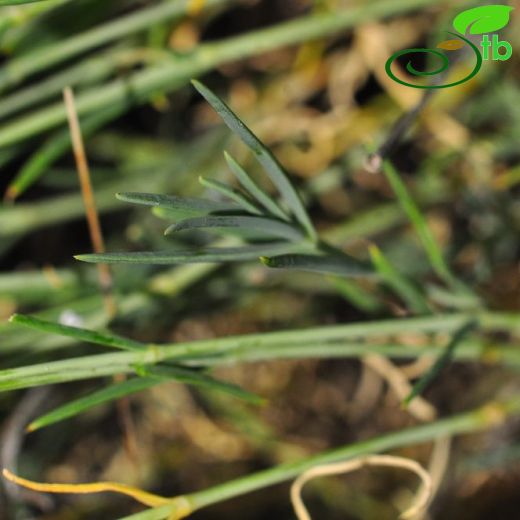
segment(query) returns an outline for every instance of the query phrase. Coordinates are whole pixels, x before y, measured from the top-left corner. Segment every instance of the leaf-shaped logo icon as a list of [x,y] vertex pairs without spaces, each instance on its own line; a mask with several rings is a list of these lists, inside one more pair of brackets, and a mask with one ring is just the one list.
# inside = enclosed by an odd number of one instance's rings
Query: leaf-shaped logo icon
[[453,25],[456,30],[462,34],[466,34],[469,27],[469,34],[482,34],[496,31],[504,27],[508,24],[510,16],[510,11],[514,8],[504,5],[490,5],[488,6],[481,6],[464,11],[457,16],[454,20]]

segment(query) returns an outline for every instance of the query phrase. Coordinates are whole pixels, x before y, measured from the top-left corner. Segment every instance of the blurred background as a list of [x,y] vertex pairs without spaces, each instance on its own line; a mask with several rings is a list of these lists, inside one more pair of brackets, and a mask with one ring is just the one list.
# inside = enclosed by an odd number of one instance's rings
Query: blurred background
[[[115,200],[116,191],[141,191],[189,196],[204,196],[198,175],[230,181],[222,151],[228,148],[252,173],[261,173],[249,154],[188,82],[198,77],[227,102],[275,153],[302,194],[319,231],[328,241],[361,258],[367,256],[367,246],[375,242],[401,272],[426,285],[433,275],[385,177],[367,168],[367,157],[391,138],[400,117],[420,103],[424,92],[394,83],[384,71],[389,55],[404,48],[432,47],[445,38],[455,14],[476,3],[451,1],[233,0],[49,0],[27,5],[0,7],[0,194],[0,356],[2,368],[97,352],[95,347],[6,325],[7,318],[16,311],[91,328],[108,326],[94,266],[74,261],[73,254],[92,252],[62,100],[64,86],[74,89],[106,246],[108,251],[150,251],[209,242],[205,233],[163,237],[164,224],[147,210]],[[169,496],[200,489],[332,447],[414,425],[419,421],[404,410],[384,379],[368,362],[337,360],[260,363],[217,370],[218,375],[270,399],[261,411],[223,396],[197,392],[172,382],[130,398],[133,443],[112,404],[22,438],[24,425],[41,412],[100,386],[96,381],[1,394],[2,466],[17,463],[21,475],[52,482],[122,481]],[[519,311],[520,177],[519,3],[514,0],[510,24],[499,34],[513,45],[513,57],[505,62],[488,61],[472,81],[431,95],[389,152],[458,276],[475,290],[490,310]],[[118,313],[109,326],[118,333],[145,341],[169,342],[405,316],[409,311],[390,289],[365,280],[342,285],[318,275],[271,270],[254,263],[169,267],[116,265],[112,270]],[[513,519],[520,507],[520,424],[514,422],[488,433],[455,439],[441,485],[429,514],[431,519]],[[398,470],[371,469],[316,482],[306,499],[315,519],[392,519],[412,495],[416,479]],[[498,394],[519,392],[518,375],[497,365],[461,363],[451,366],[425,395],[441,417],[467,410]],[[51,497],[4,487],[0,507],[2,518],[61,520],[117,518],[141,509],[130,500],[113,495]],[[293,519],[287,485],[279,485],[194,513],[193,519]],[[432,446],[403,448],[399,453],[427,464]],[[460,78],[468,66],[463,54],[450,73]],[[395,341],[419,343],[425,338],[402,334]]]

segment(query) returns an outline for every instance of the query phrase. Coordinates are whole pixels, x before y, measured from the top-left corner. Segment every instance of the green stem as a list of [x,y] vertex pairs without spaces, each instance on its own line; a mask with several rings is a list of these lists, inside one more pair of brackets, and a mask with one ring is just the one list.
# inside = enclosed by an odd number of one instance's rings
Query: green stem
[[[97,48],[126,36],[146,29],[151,25],[180,17],[186,13],[189,7],[190,0],[177,0],[173,2],[166,2],[132,13],[63,41],[58,42],[31,53],[10,61],[0,72],[0,92],[15,86],[32,75],[87,51]],[[206,0],[205,9],[229,2],[231,0]]]
[[[189,80],[225,63],[253,56],[285,46],[297,44],[308,40],[330,36],[361,23],[438,3],[434,0],[385,0],[344,11],[309,16],[214,43],[202,44],[191,54],[131,75],[126,79],[114,81],[103,87],[91,90],[77,97],[76,102],[78,112],[80,116],[113,104],[124,102],[129,107],[136,104],[147,102],[152,95],[163,92],[172,92],[187,84]],[[27,116],[23,116],[0,128],[0,147],[11,144],[66,122],[66,112],[61,102]],[[21,74],[18,66],[10,72],[10,76]]]
[[88,85],[94,85],[108,78],[119,65],[117,58],[118,53],[111,49],[101,57],[96,57],[88,60],[82,61],[44,80],[40,81],[25,88],[17,90],[11,94],[3,97],[0,101],[0,118],[4,119],[15,113],[60,94],[65,86],[74,87]]
[[[394,432],[327,451],[296,462],[288,463],[241,478],[235,479],[208,489],[184,496],[195,511],[226,500],[293,479],[313,467],[342,461],[412,445],[424,443],[443,437],[472,433],[489,429],[500,424],[505,420],[520,413],[520,399],[491,403],[472,411],[430,423]],[[175,503],[152,510],[157,515],[149,516],[150,511],[127,517],[121,520],[138,520],[146,518],[164,519],[175,509]]]
[[[417,427],[380,436],[376,438],[352,444],[325,452],[298,462],[285,464],[242,478],[196,493],[189,495],[190,502],[198,509],[214,503],[291,479],[316,466],[330,463],[419,443],[430,441],[441,436],[448,436],[472,432],[490,428],[495,425],[494,415],[488,407],[483,407],[471,412]],[[520,411],[520,399],[489,405],[505,415],[517,415]]]
[[[412,331],[426,333],[441,332],[452,333],[471,317],[466,314],[453,314],[427,317],[345,325],[230,337],[169,345],[143,345],[142,352],[125,352],[88,356],[0,371],[0,390],[6,391],[40,385],[101,377],[122,373],[137,373],[142,366],[152,365],[168,360],[198,366],[294,358],[359,357],[371,352],[397,358],[412,358],[427,354],[434,355],[439,349],[433,341],[426,345],[412,346],[403,345],[396,341],[381,342],[381,336],[390,336]],[[474,337],[458,347],[455,358],[478,361],[487,358],[516,366],[520,366],[520,352],[507,346],[489,348],[487,343]],[[520,321],[517,315],[483,312],[475,316],[481,324],[481,330],[494,330],[506,328],[512,333],[520,331]],[[65,329],[50,322],[35,322],[32,326],[49,333],[63,334]],[[127,347],[136,349],[135,341]],[[370,338],[377,338],[377,342],[370,342]]]

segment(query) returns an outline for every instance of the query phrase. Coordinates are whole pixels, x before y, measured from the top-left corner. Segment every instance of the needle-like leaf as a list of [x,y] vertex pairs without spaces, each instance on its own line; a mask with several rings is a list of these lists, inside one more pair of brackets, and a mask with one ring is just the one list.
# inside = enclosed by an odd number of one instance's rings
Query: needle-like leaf
[[403,401],[403,407],[407,407],[414,398],[421,394],[449,363],[453,357],[456,348],[468,334],[472,332],[479,324],[473,320],[468,322],[458,329],[453,335],[451,340],[442,353],[437,359],[433,366],[419,379],[413,387],[409,395]]
[[249,392],[236,385],[217,380],[203,373],[185,368],[175,366],[159,365],[144,368],[145,377],[148,376],[165,380],[174,380],[183,383],[200,387],[206,390],[223,392],[250,403],[257,405],[265,403],[265,400],[256,394]]
[[369,276],[375,274],[370,266],[346,255],[336,256],[293,254],[288,254],[272,257],[267,257],[263,256],[260,258],[263,264],[272,268],[294,269],[327,274],[333,274],[351,277],[362,276]]
[[259,405],[265,402],[262,398],[235,385],[220,381],[194,370],[170,366],[158,366],[139,369],[144,373],[143,377],[135,377],[109,386],[67,403],[39,417],[28,426],[27,431],[34,431],[80,414],[94,407],[147,389],[166,382],[173,381],[200,387],[206,390],[225,393],[255,405]]
[[428,303],[425,298],[414,285],[414,284],[399,272],[390,262],[378,247],[374,245],[369,248],[373,265],[381,277],[414,312],[419,313],[426,313],[430,311]]
[[116,196],[121,201],[162,209],[166,211],[171,218],[184,218],[192,216],[200,216],[219,212],[240,211],[241,207],[235,204],[215,201],[197,198],[191,198],[145,193],[117,193]]
[[199,179],[200,184],[207,188],[211,189],[218,192],[234,201],[246,211],[256,215],[262,215],[262,212],[239,191],[222,182],[210,179],[207,179],[201,176]]
[[267,237],[276,237],[283,238],[290,241],[299,241],[304,239],[304,236],[300,230],[286,223],[271,219],[259,217],[245,216],[207,216],[187,219],[181,221],[169,227],[165,232],[166,235],[182,230],[211,228],[220,230],[223,229],[235,229],[258,232]]
[[232,248],[203,248],[184,251],[172,251],[121,253],[88,254],[78,255],[75,258],[82,261],[93,263],[118,263],[151,264],[167,265],[178,264],[231,262],[251,260],[256,259],[263,254],[275,254],[286,252],[290,245],[285,243],[264,243],[261,245],[256,245]]
[[263,166],[273,182],[278,189],[299,222],[306,231],[309,237],[314,240],[316,239],[316,233],[299,196],[288,179],[282,167],[272,153],[220,98],[219,98],[200,82],[193,80],[193,85],[218,113],[230,129],[235,132],[252,151],[259,162]]
[[271,214],[283,220],[289,221],[290,219],[280,207],[276,203],[271,196],[270,196],[265,192],[253,181],[249,175],[233,157],[226,151],[224,153],[225,158],[230,169],[242,185],[251,195],[255,199]]
[[136,377],[114,384],[67,403],[39,417],[29,424],[27,430],[31,432],[75,416],[80,414],[94,407],[150,388],[163,382],[153,377]]
[[48,333],[75,338],[81,341],[129,351],[141,351],[146,349],[146,345],[142,343],[110,333],[94,331],[82,328],[68,326],[27,315],[13,314],[10,319],[10,322]]
[[387,178],[393,189],[401,206],[413,225],[429,258],[431,265],[438,275],[445,279],[451,279],[451,274],[445,262],[442,252],[429,227],[424,216],[410,195],[404,183],[391,163],[386,160],[383,164],[383,169]]

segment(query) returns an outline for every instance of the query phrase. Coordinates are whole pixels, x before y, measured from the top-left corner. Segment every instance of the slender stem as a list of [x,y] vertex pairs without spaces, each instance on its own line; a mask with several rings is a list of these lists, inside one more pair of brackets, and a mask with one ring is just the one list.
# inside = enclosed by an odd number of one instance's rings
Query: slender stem
[[3,97],[0,101],[0,118],[7,118],[16,113],[59,94],[65,86],[75,87],[80,86],[95,85],[107,79],[121,64],[123,52],[111,49],[100,56],[86,60],[82,60],[44,80],[36,82]]
[[[90,170],[85,150],[81,129],[76,110],[74,93],[70,87],[66,87],[63,92],[69,125],[71,138],[80,184],[86,215],[91,242],[95,253],[105,253],[104,239],[91,181]],[[112,286],[112,276],[109,266],[105,264],[98,264],[99,281],[105,304],[106,311],[109,316],[114,316],[116,312],[115,303],[111,292]]]
[[[439,3],[434,0],[384,0],[340,12],[334,12],[304,17],[214,43],[202,44],[191,54],[134,74],[125,79],[116,80],[103,87],[89,90],[77,98],[77,108],[80,116],[113,104],[124,102],[129,107],[133,105],[147,102],[151,96],[160,92],[172,92],[188,83],[190,79],[225,63],[253,56],[285,46],[297,44],[311,39],[327,37],[350,28],[360,23]],[[65,112],[61,104],[56,104],[31,114],[23,116],[0,128],[0,147],[11,144],[63,123],[65,119]]]
[[[451,333],[472,317],[465,314],[453,314],[428,317],[356,324],[230,337],[169,345],[149,345],[141,352],[125,352],[88,356],[0,371],[0,390],[5,391],[39,385],[102,377],[122,373],[135,373],[142,366],[153,365],[167,360],[190,365],[200,366],[292,358],[357,357],[372,353],[398,358],[412,358],[427,354],[434,355],[439,347],[433,342],[424,345],[408,346],[395,341],[381,342],[381,336],[390,336],[412,331],[425,333],[440,332]],[[454,356],[458,359],[463,359],[499,361],[514,366],[520,366],[520,352],[507,346],[490,348],[487,343],[475,337],[459,346]],[[516,315],[483,312],[475,316],[481,324],[481,330],[493,330],[505,328],[514,333],[520,329],[520,321]],[[38,328],[56,334],[54,324],[48,323]]]
[[[154,24],[159,23],[182,16],[187,12],[190,6],[190,0],[177,0],[173,2],[165,2],[127,15],[89,30],[66,40],[58,42],[10,61],[0,72],[0,92],[13,87],[32,75],[80,54],[86,51],[94,49],[128,35],[144,30]],[[206,0],[205,9],[221,4],[229,3],[231,0]]]
[[443,436],[461,434],[487,429],[496,425],[496,413],[503,419],[508,415],[517,415],[520,411],[520,399],[492,404],[471,412],[417,427],[390,433],[373,439],[352,444],[325,452],[298,462],[285,464],[242,478],[230,481],[218,486],[196,493],[189,495],[190,502],[198,509],[223,500],[291,479],[315,466],[332,463],[339,461],[372,453],[376,453],[403,446],[425,442]]
[[[375,438],[351,444],[327,451],[296,462],[288,463],[218,485],[208,489],[183,496],[183,499],[188,501],[193,511],[242,495],[296,478],[297,476],[314,467],[412,445],[428,442],[438,438],[471,433],[489,429],[503,423],[507,419],[520,413],[520,399],[508,400],[510,401],[493,402],[472,411],[430,423],[382,435]],[[173,512],[180,497],[172,499],[172,504],[159,507],[149,511],[128,517],[121,520],[138,520],[146,518],[163,519]]]

